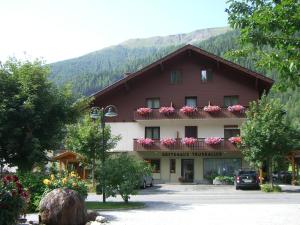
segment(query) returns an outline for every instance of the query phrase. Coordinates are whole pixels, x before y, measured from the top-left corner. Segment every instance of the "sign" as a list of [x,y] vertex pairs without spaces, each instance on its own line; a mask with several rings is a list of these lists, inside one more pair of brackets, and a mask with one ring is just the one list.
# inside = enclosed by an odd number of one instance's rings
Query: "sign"
[[222,152],[162,152],[162,156],[180,157],[196,157],[194,156],[208,157],[212,156],[215,157],[217,156],[218,157],[222,156]]

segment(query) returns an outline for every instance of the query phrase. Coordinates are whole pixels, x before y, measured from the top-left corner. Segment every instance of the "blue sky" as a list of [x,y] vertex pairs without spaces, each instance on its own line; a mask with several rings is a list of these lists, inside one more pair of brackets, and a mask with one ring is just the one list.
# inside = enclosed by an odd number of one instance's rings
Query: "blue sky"
[[114,45],[131,38],[141,38],[162,35],[190,32],[194,30],[203,28],[227,26],[227,16],[224,11],[226,7],[226,0],[106,0],[0,0],[0,18],[1,24],[0,47],[0,60],[5,60],[8,56],[25,57],[31,58],[42,57],[48,62],[52,62],[75,57],[112,45]]

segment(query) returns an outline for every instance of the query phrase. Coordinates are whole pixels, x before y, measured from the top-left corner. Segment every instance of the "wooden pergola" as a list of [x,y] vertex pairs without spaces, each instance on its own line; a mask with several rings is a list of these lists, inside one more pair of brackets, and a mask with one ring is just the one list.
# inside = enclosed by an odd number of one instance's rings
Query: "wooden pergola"
[[88,169],[84,167],[81,163],[82,156],[74,152],[70,151],[65,151],[61,153],[53,157],[52,156],[52,161],[58,161],[59,163],[59,171],[60,173],[63,171],[74,171],[83,179],[87,179],[88,175]]
[[288,154],[287,158],[290,163],[291,163],[292,167],[292,184],[294,184],[295,186],[298,176],[299,172],[300,156],[300,150],[294,150],[296,151],[292,151]]

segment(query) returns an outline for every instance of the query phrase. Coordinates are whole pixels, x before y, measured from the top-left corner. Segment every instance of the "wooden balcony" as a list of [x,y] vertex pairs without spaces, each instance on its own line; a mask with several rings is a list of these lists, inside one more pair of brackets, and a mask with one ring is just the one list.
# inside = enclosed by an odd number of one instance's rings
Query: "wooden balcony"
[[139,139],[134,139],[134,151],[145,151],[149,152],[154,151],[175,151],[173,152],[180,151],[218,151],[235,152],[239,152],[239,150],[235,144],[233,144],[227,140],[222,139],[221,143],[214,145],[210,145],[205,143],[204,140],[206,138],[198,138],[197,143],[193,145],[188,146],[182,143],[182,139],[177,137],[175,145],[168,146],[161,144],[160,140],[154,140],[154,142],[152,145],[148,146],[143,145],[138,143],[137,140]]
[[234,113],[227,110],[227,108],[222,108],[221,111],[213,113],[206,112],[202,109],[198,109],[198,111],[188,115],[183,113],[178,109],[176,109],[174,113],[170,115],[166,115],[159,112],[159,109],[153,109],[151,113],[148,115],[141,115],[134,111],[134,120],[136,121],[149,120],[158,120],[167,119],[171,120],[178,119],[208,119],[229,118],[245,118],[245,113],[236,112]]

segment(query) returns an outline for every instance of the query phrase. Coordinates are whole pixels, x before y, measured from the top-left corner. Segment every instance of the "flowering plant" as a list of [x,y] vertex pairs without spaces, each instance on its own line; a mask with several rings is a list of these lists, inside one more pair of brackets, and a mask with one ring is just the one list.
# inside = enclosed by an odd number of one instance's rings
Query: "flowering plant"
[[165,138],[161,140],[161,144],[162,144],[166,146],[171,146],[175,144],[176,142],[177,141],[173,138]]
[[150,138],[141,138],[137,140],[137,144],[138,143],[142,145],[149,146],[153,145],[154,141]]
[[186,145],[193,145],[197,143],[197,139],[195,138],[189,137],[185,137],[187,138],[183,138],[182,143]]
[[241,113],[245,111],[245,107],[241,105],[232,105],[234,106],[230,106],[226,109],[228,109],[228,111],[233,112],[237,112]]
[[0,183],[0,224],[16,224],[16,222],[20,215],[25,212],[25,209],[28,198],[28,192],[24,190],[24,189],[17,176],[5,176]]
[[228,139],[231,143],[236,144],[240,144],[241,142],[241,137],[232,137]]
[[210,138],[205,138],[204,142],[207,144],[211,145],[215,145],[221,143],[222,139],[219,137],[208,137]]
[[44,195],[45,194],[57,188],[67,188],[78,192],[83,199],[87,198],[88,190],[86,183],[73,171],[71,173],[67,173],[63,175],[59,175],[61,174],[55,175],[51,174],[49,179],[44,179],[43,182],[46,187],[45,191]]
[[139,108],[138,110],[137,108],[137,113],[140,115],[144,116],[149,115],[152,111],[152,109],[150,108]]
[[189,114],[192,113],[197,112],[197,108],[195,107],[188,106],[184,106],[180,109],[180,113],[181,112],[185,114]]
[[167,115],[173,114],[175,111],[174,107],[170,106],[171,107],[162,107],[159,109],[159,113]]
[[207,105],[209,106],[206,106],[202,109],[206,112],[210,112],[215,113],[213,112],[218,112],[222,109],[220,107],[215,105],[216,106],[212,105]]

